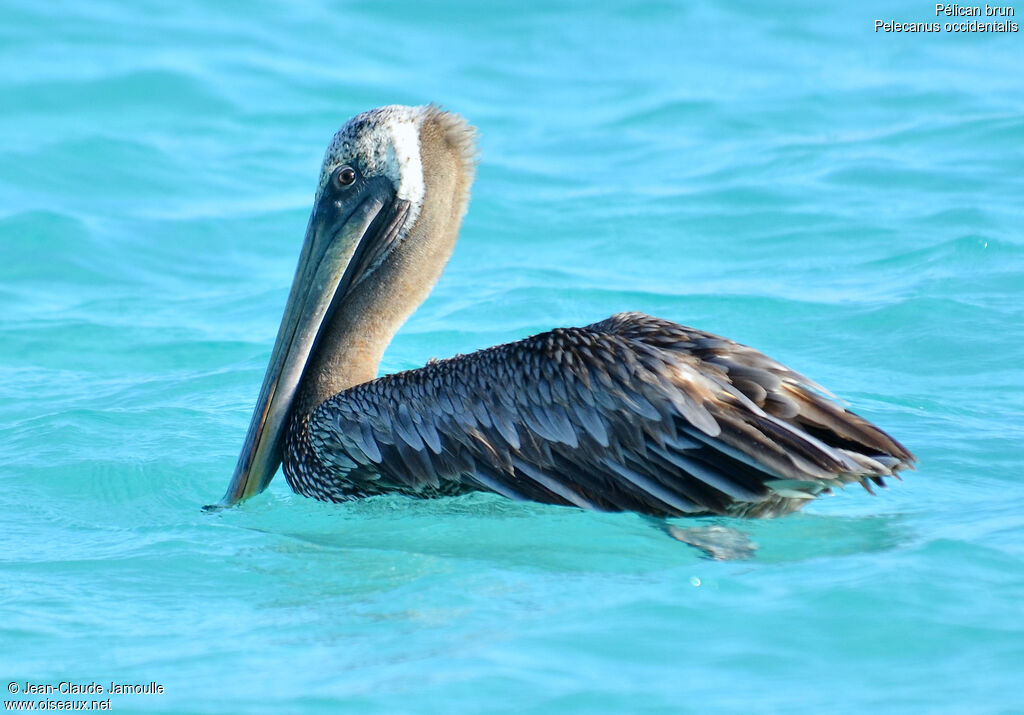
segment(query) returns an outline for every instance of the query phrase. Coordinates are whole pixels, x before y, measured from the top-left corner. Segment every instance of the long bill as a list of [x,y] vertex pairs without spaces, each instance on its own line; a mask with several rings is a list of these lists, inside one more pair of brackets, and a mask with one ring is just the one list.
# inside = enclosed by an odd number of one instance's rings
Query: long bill
[[333,308],[375,263],[370,263],[371,256],[378,259],[391,247],[408,209],[404,202],[396,200],[389,181],[372,178],[353,200],[342,202],[325,195],[319,200],[311,216],[290,293],[261,390],[235,470],[224,497],[215,507],[228,507],[259,493],[268,486],[282,461],[285,435],[293,405],[306,367],[316,347],[317,339]]

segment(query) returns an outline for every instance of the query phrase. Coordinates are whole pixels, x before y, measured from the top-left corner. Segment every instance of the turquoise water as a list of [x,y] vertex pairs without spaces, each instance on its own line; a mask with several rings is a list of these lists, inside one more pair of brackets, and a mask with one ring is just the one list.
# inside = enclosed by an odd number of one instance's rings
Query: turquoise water
[[[0,9],[0,569],[0,677],[19,683],[159,683],[163,695],[110,695],[114,712],[560,711],[1010,711],[1024,709],[1024,484],[1024,35],[875,34],[873,20],[932,21],[930,3],[545,3],[532,11],[520,3],[4,2]],[[292,495],[282,478],[242,508],[211,515],[199,509],[223,494],[245,431],[285,300],[326,142],[345,118],[374,105],[430,101],[463,113],[481,129],[482,163],[460,245],[439,286],[388,349],[383,372],[635,308],[752,344],[827,385],[918,453],[920,469],[875,498],[854,488],[779,521],[727,524],[746,530],[761,548],[750,562],[711,562],[633,517],[517,503],[485,495],[426,502],[391,497],[332,507]]]

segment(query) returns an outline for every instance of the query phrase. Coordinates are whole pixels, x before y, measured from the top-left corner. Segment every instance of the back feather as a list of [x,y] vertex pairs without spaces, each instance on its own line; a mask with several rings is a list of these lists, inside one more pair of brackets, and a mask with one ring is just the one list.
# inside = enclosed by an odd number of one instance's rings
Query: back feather
[[320,479],[294,486],[307,495],[335,500],[395,490],[424,497],[482,488],[514,498],[603,510],[629,510],[658,516],[712,514],[767,516],[796,510],[819,493],[850,482],[885,484],[882,479],[914,464],[913,455],[883,431],[832,401],[821,387],[753,349],[708,333],[638,313],[623,313],[584,328],[559,329],[516,342],[430,364],[353,387],[324,402],[310,415],[308,438],[319,463]]

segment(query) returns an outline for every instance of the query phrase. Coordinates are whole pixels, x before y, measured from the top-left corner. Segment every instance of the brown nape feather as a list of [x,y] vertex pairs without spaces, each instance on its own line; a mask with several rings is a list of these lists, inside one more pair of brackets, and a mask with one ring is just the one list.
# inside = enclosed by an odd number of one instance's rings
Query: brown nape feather
[[462,177],[462,184],[451,199],[452,207],[461,207],[461,213],[456,217],[461,221],[468,205],[468,192],[475,178],[476,165],[478,160],[478,139],[477,130],[458,115],[446,111],[437,105],[429,105],[424,112],[423,125],[421,129],[421,140],[424,146],[443,147],[449,153],[457,174]]

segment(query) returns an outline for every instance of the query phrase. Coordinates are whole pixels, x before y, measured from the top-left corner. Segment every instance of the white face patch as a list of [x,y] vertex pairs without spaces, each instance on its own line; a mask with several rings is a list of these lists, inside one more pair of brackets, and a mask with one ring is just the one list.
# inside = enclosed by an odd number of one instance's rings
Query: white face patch
[[327,149],[323,163],[317,194],[318,199],[332,172],[339,166],[355,163],[366,177],[385,176],[390,179],[398,197],[411,203],[406,226],[411,226],[415,221],[422,206],[425,190],[419,136],[425,108],[391,105],[360,114],[348,121],[335,135]]

